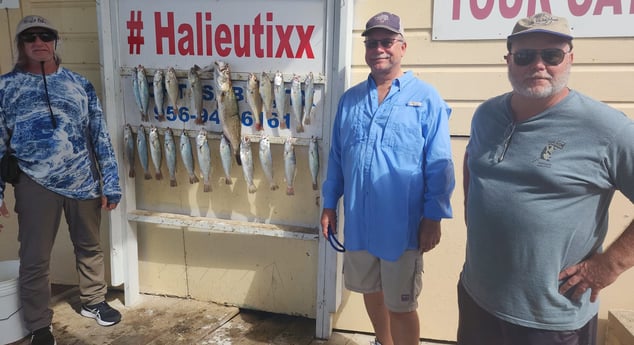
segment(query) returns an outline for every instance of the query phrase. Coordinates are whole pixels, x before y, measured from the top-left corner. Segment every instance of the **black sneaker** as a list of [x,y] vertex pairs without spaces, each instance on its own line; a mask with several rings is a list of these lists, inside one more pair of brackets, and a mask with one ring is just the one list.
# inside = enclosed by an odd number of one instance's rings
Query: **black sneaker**
[[115,309],[109,306],[107,302],[103,301],[103,302],[92,305],[82,305],[81,314],[83,316],[95,319],[99,325],[104,326],[111,326],[117,324],[121,319],[121,314]]
[[48,327],[41,328],[33,332],[32,331],[30,345],[56,345],[56,341],[52,333],[52,326],[46,326]]

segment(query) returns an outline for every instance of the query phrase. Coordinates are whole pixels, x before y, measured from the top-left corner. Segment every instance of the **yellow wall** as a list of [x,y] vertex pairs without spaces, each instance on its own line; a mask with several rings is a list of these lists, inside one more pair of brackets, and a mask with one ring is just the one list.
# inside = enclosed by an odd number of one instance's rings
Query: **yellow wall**
[[[404,63],[421,78],[436,86],[454,110],[451,120],[457,186],[453,199],[455,219],[443,221],[443,238],[440,245],[425,257],[424,289],[420,299],[421,330],[424,338],[454,340],[457,318],[455,289],[465,250],[465,229],[462,214],[461,165],[472,112],[485,99],[509,90],[504,62],[505,44],[499,40],[485,41],[431,42],[432,0],[400,0],[390,1],[365,0],[355,2],[354,15],[352,84],[367,77],[360,32],[367,18],[379,11],[386,10],[400,14],[406,26],[408,50]],[[227,302],[259,309],[315,317],[317,268],[317,241],[284,239],[259,236],[210,233],[141,223],[138,228],[140,285],[141,291]],[[222,216],[236,216],[259,222],[289,220],[293,223],[316,224],[319,216],[319,195],[309,189],[307,169],[298,169],[297,183],[302,186],[294,198],[265,191],[266,184],[256,166],[256,179],[261,191],[247,197],[242,184],[230,193],[214,179],[214,192],[202,193],[200,186],[182,186],[172,190],[166,182],[134,180],[139,207],[167,212],[209,215],[211,209]],[[21,9],[0,11],[0,72],[5,73],[11,69],[13,59],[11,51],[13,30],[23,14],[43,14],[60,26],[63,39],[60,46],[64,65],[87,76],[101,94],[101,86],[95,3],[91,1],[23,1]],[[575,39],[575,61],[571,83],[572,87],[625,111],[630,117],[634,115],[634,38]],[[602,292],[601,322],[603,331],[609,309],[634,309],[634,297],[630,292],[634,282],[634,270],[630,270]],[[334,328],[371,331],[360,296],[344,291],[341,310],[334,317]],[[64,226],[61,227],[53,259],[53,277],[56,282],[75,283],[72,252]],[[632,219],[634,211],[630,202],[618,194],[611,209],[611,225],[608,241],[613,240]],[[0,220],[5,229],[0,234],[0,260],[17,258],[17,231],[13,217]],[[306,147],[299,147],[298,164],[306,160]],[[186,181],[183,166],[179,165],[178,181]],[[214,176],[220,176],[220,163],[215,161]],[[283,185],[280,168],[276,167],[277,181]],[[12,206],[12,192],[9,186],[6,199]],[[241,177],[241,171],[234,165],[234,177]],[[274,149],[275,160],[280,154],[279,147]],[[240,205],[230,209],[225,207],[242,201]],[[104,231],[104,243],[108,242],[108,233]]]

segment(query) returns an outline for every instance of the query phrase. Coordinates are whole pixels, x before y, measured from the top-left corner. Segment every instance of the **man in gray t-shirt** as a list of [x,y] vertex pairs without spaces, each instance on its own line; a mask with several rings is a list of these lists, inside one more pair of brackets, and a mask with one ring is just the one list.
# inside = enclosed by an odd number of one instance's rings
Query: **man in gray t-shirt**
[[466,152],[464,171],[467,230],[467,253],[458,289],[460,314],[458,340],[459,345],[578,344],[595,344],[599,291],[617,279],[620,274],[634,265],[634,221],[605,252],[601,249],[608,227],[608,209],[615,191],[619,190],[634,202],[634,122],[621,112],[568,88],[567,84],[573,59],[571,34],[565,19],[541,13],[519,21],[507,41],[508,52],[506,56],[509,78],[514,91],[488,100],[477,109],[472,122],[471,136]]

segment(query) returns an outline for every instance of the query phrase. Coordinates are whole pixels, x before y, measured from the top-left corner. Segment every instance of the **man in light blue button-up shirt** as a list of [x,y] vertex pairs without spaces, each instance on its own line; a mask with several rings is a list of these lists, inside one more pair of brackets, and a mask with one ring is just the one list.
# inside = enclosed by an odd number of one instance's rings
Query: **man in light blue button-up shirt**
[[323,185],[324,206],[321,222],[325,238],[337,229],[336,207],[340,198],[344,196],[345,231],[344,278],[347,289],[364,294],[366,309],[374,327],[378,344],[418,344],[420,336],[417,299],[422,285],[422,253],[434,249],[441,237],[440,220],[452,216],[450,198],[455,184],[448,121],[451,110],[432,86],[416,78],[411,71],[406,72],[401,69],[401,61],[407,48],[399,16],[383,11],[369,20],[363,33],[366,50],[365,58],[371,72],[367,80],[347,90],[340,100],[334,124],[326,179]]

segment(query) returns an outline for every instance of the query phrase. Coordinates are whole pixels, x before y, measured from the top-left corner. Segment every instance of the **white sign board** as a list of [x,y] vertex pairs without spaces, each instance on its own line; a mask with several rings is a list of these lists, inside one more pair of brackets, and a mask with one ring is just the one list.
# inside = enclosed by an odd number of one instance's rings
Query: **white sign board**
[[433,27],[432,36],[434,40],[467,40],[490,39],[506,39],[518,19],[542,12],[546,12],[566,18],[570,25],[574,37],[634,37],[634,0],[485,0],[435,0],[434,4]]
[[19,8],[19,0],[0,0],[0,8]]
[[[158,122],[158,114],[152,97],[150,104],[150,122],[158,127],[194,130],[200,127],[194,124],[196,119],[202,118],[208,131],[221,132],[222,128],[218,115],[211,71],[203,79],[203,108],[200,114],[193,114],[187,72],[192,66],[213,67],[215,60],[230,64],[234,90],[239,103],[244,134],[267,134],[277,137],[291,136],[301,138],[322,137],[323,90],[326,80],[324,59],[326,48],[326,15],[323,1],[305,1],[287,0],[277,1],[183,0],[178,2],[168,1],[151,2],[139,1],[120,1],[118,6],[119,30],[119,65],[121,69],[125,112],[127,122],[134,126],[142,123],[133,93],[133,68],[142,64],[148,72],[147,80],[151,89],[153,70],[175,68],[179,74],[180,97],[178,114],[169,106],[166,110],[166,121]],[[264,132],[258,132],[253,129],[254,117],[246,100],[246,80],[250,72],[260,77],[262,73],[267,73],[272,78],[277,71],[283,73],[290,103],[290,82],[294,74],[298,75],[303,83],[310,72],[315,76],[315,93],[313,101],[314,120],[301,133],[295,130],[297,121],[290,104],[286,104],[284,115],[274,111],[274,118],[263,118]]]

